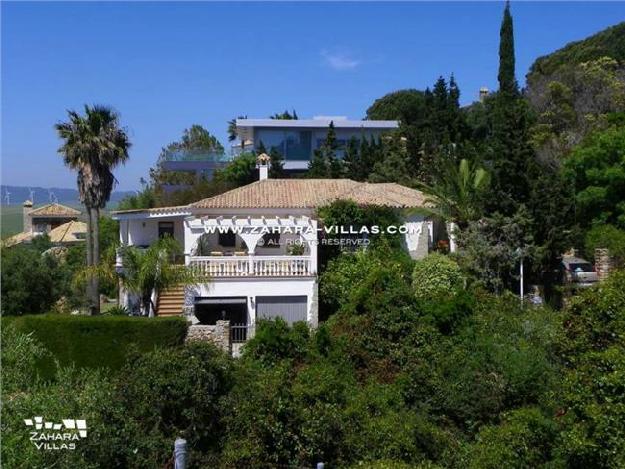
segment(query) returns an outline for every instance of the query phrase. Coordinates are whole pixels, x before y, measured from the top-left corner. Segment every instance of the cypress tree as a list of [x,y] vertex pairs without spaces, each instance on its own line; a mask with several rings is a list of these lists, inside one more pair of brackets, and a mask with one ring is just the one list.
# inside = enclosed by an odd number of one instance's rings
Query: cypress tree
[[328,173],[326,162],[324,155],[321,149],[316,149],[313,154],[311,160],[308,165],[308,171],[306,176],[310,178],[325,178]]
[[343,169],[343,163],[336,155],[336,151],[338,147],[335,128],[333,121],[331,120],[326,137],[323,143],[314,153],[308,167],[308,177],[321,178],[337,178],[342,177]]
[[354,180],[361,181],[366,178],[366,173],[365,175],[361,157],[359,150],[358,140],[353,136],[349,141],[345,150],[345,154],[343,161],[345,168],[345,173],[346,177]]
[[448,97],[449,108],[453,110],[458,110],[460,107],[459,99],[460,97],[460,91],[456,82],[453,74],[452,74],[449,81],[449,99]]
[[277,148],[273,146],[269,154],[270,158],[269,178],[281,178],[285,177],[284,164],[284,160],[281,153],[277,149]]
[[515,76],[515,56],[514,45],[513,22],[510,10],[510,4],[507,0],[500,29],[499,62],[498,80],[500,92],[512,95],[518,94],[518,85]]
[[527,204],[529,200],[531,180],[529,179],[535,162],[535,155],[530,143],[530,113],[528,104],[519,92],[515,76],[513,25],[509,4],[506,4],[501,27],[499,77],[500,89],[494,97],[486,101],[490,132],[488,140],[490,167],[492,175],[491,192],[487,208],[492,212],[498,211],[506,216],[512,216],[521,204]]

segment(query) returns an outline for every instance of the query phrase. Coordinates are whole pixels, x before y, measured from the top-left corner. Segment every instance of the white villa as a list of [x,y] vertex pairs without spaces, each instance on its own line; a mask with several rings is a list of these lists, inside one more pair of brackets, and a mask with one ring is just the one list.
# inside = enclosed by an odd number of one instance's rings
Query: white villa
[[[214,324],[220,319],[252,328],[258,318],[283,317],[287,322],[306,321],[314,328],[318,322],[317,289],[318,242],[323,236],[315,210],[336,200],[348,199],[362,205],[373,205],[393,207],[411,212],[424,205],[424,197],[421,192],[393,183],[364,183],[346,179],[271,179],[267,177],[268,161],[259,156],[260,181],[184,206],[113,212],[113,217],[120,221],[120,237],[122,245],[146,247],[162,236],[171,235],[184,247],[184,264],[200,269],[210,276],[210,282],[160,294],[155,303],[157,307],[156,315],[186,315],[193,323]],[[414,258],[424,257],[434,243],[434,223],[422,214],[406,215],[403,227],[410,231],[403,234],[406,248]],[[133,299],[122,293],[121,303],[133,308]]]

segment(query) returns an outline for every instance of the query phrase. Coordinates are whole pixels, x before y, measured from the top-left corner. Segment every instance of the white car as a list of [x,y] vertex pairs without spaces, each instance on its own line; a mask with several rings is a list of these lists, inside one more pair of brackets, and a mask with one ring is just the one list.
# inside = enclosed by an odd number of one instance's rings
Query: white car
[[562,264],[564,271],[564,278],[566,283],[569,283],[577,286],[584,287],[592,285],[598,282],[598,276],[596,271],[591,263],[582,258],[565,256],[562,260]]

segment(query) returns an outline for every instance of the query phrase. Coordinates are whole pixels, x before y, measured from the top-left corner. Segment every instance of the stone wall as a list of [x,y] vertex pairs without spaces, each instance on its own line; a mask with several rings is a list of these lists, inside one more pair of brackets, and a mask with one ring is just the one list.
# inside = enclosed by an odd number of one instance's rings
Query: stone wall
[[223,321],[219,320],[215,325],[208,325],[194,324],[189,327],[186,340],[187,342],[196,341],[209,341],[214,343],[218,347],[230,354],[232,351],[232,345],[230,339],[230,321]]
[[605,280],[609,275],[612,266],[611,257],[609,253],[608,249],[597,248],[595,251],[595,267],[598,277],[599,281]]

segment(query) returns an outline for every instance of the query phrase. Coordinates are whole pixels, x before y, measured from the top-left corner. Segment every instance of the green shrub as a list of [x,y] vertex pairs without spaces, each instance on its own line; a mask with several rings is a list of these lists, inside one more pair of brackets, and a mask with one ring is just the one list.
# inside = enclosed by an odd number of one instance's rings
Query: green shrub
[[40,314],[49,312],[55,304],[63,295],[67,294],[71,280],[71,273],[55,256],[43,254],[41,250],[33,246],[16,246],[8,248],[3,248],[1,252],[2,261],[1,280],[2,287],[1,294],[1,303],[2,315]]
[[423,317],[431,321],[443,334],[450,334],[457,330],[462,325],[466,318],[472,314],[476,306],[476,299],[474,295],[466,291],[460,291],[451,297],[425,300],[419,305]]
[[434,300],[443,298],[447,298],[456,294],[464,286],[464,279],[460,268],[457,263],[447,256],[436,253],[432,253],[415,264],[412,277],[415,297],[419,300]]
[[36,363],[48,355],[48,353],[38,341],[34,338],[32,333],[28,334],[21,333],[12,325],[8,324],[2,326],[0,330],[2,346],[0,350],[1,354],[2,372],[2,391],[5,395],[27,389],[34,385],[39,379]]
[[247,342],[243,350],[244,356],[249,357],[269,365],[283,359],[300,359],[304,357],[307,351],[308,341],[310,336],[310,332],[307,324],[303,322],[297,322],[291,328],[281,317],[274,320],[261,320],[257,322],[255,336]]
[[561,434],[558,452],[570,467],[593,467],[620,468],[625,466],[625,383],[624,377],[625,367],[625,271],[612,274],[608,280],[581,293],[565,310],[565,334],[559,346],[565,363],[564,378],[558,389],[559,403],[564,414],[563,421],[565,425]]
[[188,443],[191,467],[215,467],[214,459],[220,443],[219,437],[222,433],[219,401],[229,391],[232,384],[232,360],[211,344],[195,342],[173,350],[160,348],[150,353],[131,356],[115,381],[114,398],[125,411],[109,424],[128,439],[118,450],[119,467],[163,467],[171,456],[174,441],[178,437],[185,438]]
[[477,442],[470,451],[469,468],[474,469],[526,468],[535,467],[542,467],[551,460],[551,452],[558,430],[556,422],[552,419],[545,417],[537,408],[523,408],[511,412],[504,417],[503,422],[497,425],[483,427],[477,436]]
[[[111,370],[118,370],[124,363],[129,350],[134,346],[141,351],[147,351],[157,347],[169,347],[181,345],[186,337],[187,323],[183,318],[145,318],[110,316],[31,315],[12,318],[3,318],[3,326],[10,323],[20,332],[32,334],[52,355],[63,366],[74,365],[79,368],[96,368],[105,367]],[[48,378],[52,377],[54,368],[52,360],[46,359],[40,361],[38,365],[43,375]]]
[[[83,370],[61,369],[55,374],[55,381],[50,383],[33,382],[26,392],[21,392],[10,395],[3,394],[2,419],[2,457],[3,467],[18,468],[47,467],[68,467],[91,469],[106,467],[119,467],[116,454],[124,443],[121,428],[112,426],[108,416],[124,414],[113,396],[113,384],[100,370]],[[24,425],[24,419],[42,415],[46,421],[61,422],[62,419],[85,419],[88,427],[87,438],[75,441],[76,450],[38,450],[30,439],[29,428]],[[63,442],[55,441],[48,441],[58,446]],[[3,366],[3,377],[7,368]]]
[[103,313],[103,315],[112,316],[129,316],[130,313],[127,307],[121,306],[116,305],[110,308]]
[[586,233],[585,240],[585,252],[588,259],[594,259],[595,248],[607,248],[617,266],[621,267],[625,267],[625,230],[619,229],[612,225],[599,225],[594,227]]
[[[107,376],[104,370],[61,368],[56,372],[54,380],[47,382],[34,381],[20,392],[7,394],[4,388],[2,413],[3,431],[2,457],[5,467],[78,467],[82,468],[123,467],[143,468],[164,467],[171,457],[174,442],[177,437],[184,437],[188,442],[190,467],[215,467],[216,455],[222,432],[219,402],[232,386],[232,360],[210,344],[194,343],[186,346],[173,349],[160,348],[143,354],[133,353],[121,371],[113,376]],[[65,418],[85,418],[88,426],[87,439],[77,441],[74,451],[39,451],[29,439],[29,431],[22,420],[42,415],[46,420],[58,422]]]
[[542,309],[532,308],[521,309],[517,299],[495,299],[485,296],[480,298],[473,314],[465,319],[454,334],[444,337],[431,334],[422,337],[410,348],[403,371],[404,394],[409,402],[420,407],[426,403],[430,412],[452,420],[468,434],[476,432],[481,425],[495,423],[501,411],[523,405],[536,405],[541,403],[557,381],[559,375],[556,364],[556,345],[559,339],[560,316]]
[[374,268],[378,268],[382,266],[395,269],[403,274],[408,275],[412,269],[413,262],[405,252],[391,249],[387,247],[379,247],[374,249],[360,250],[356,252],[345,252],[329,262],[319,281],[320,315],[320,319],[326,319],[337,311],[348,302],[350,295]]

